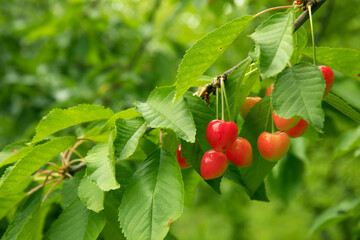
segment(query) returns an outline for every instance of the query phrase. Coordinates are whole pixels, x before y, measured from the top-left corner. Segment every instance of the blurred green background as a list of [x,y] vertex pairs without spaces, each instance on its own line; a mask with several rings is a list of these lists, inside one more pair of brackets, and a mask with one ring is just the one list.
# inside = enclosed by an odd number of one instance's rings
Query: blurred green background
[[[11,142],[32,138],[37,121],[53,108],[74,106],[80,103],[91,103],[105,105],[117,112],[130,107],[135,100],[144,101],[155,86],[170,85],[175,81],[177,67],[186,51],[198,39],[230,20],[243,15],[256,13],[270,7],[290,4],[285,0],[182,0],[100,0],[96,1],[70,0],[66,1],[48,0],[7,0],[0,3],[0,149]],[[178,239],[307,239],[307,235],[319,215],[331,207],[360,196],[360,131],[357,124],[324,103],[326,118],[324,135],[310,134],[305,138],[293,141],[291,154],[279,164],[267,181],[271,203],[251,202],[240,187],[227,180],[223,180],[222,187],[223,195],[219,196],[203,183],[196,192],[194,205],[186,207],[181,218],[172,224],[170,233]],[[339,48],[351,48],[360,50],[360,0],[328,0],[315,15],[314,22],[317,45]],[[246,57],[253,44],[252,40],[247,37],[257,25],[272,13],[257,18],[213,66],[206,73],[212,76],[220,74]],[[309,239],[360,239],[360,221],[358,208],[346,214],[346,219],[314,234]],[[346,77],[336,72],[333,91],[360,109],[360,82]],[[309,33],[309,22],[303,25]]]

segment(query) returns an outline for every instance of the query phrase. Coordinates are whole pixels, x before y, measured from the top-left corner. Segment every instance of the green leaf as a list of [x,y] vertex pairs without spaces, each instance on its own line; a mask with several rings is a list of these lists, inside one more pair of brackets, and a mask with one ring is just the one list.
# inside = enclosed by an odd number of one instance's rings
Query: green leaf
[[355,199],[347,200],[338,205],[331,208],[330,208],[317,217],[309,231],[308,235],[309,237],[323,229],[324,229],[330,226],[338,223],[350,217],[353,210],[360,207],[360,198]]
[[259,66],[262,78],[268,78],[277,74],[283,70],[289,61],[292,55],[294,48],[293,37],[294,19],[294,15],[293,10],[289,12],[278,13],[272,16],[263,22],[250,36],[256,43],[260,47]]
[[127,159],[129,157],[134,153],[138,145],[139,140],[144,133],[146,129],[146,125],[143,118],[124,119],[120,118],[115,121],[115,133],[116,131],[115,137],[113,143],[115,151],[115,158],[119,158],[121,160]]
[[227,23],[214,31],[205,36],[197,42],[188,50],[179,66],[177,77],[175,101],[179,100],[182,95],[192,86],[194,86],[197,80],[215,61],[227,48],[236,38],[250,22],[255,16],[243,16]]
[[66,179],[61,190],[62,198],[64,207],[66,208],[72,204],[78,197],[78,187],[80,183],[80,180],[83,178],[85,171],[83,170],[76,172],[74,176],[71,178]]
[[[21,240],[25,238],[19,238],[19,235],[22,234],[22,231],[29,228],[25,226],[32,222],[31,220],[35,211],[39,208],[41,202],[42,192],[43,191],[38,191],[33,194],[29,196],[23,204],[18,210],[13,220],[9,225],[5,233],[1,239],[2,240],[17,239]],[[28,232],[27,235],[31,235],[31,232]]]
[[202,178],[191,168],[187,168],[182,170],[182,175],[183,177],[185,197],[184,202],[185,206],[189,207],[190,208],[193,206],[197,188]]
[[[316,57],[317,61],[334,69],[340,72],[345,75],[357,80],[360,81],[360,71],[358,66],[360,66],[360,50],[341,48],[317,47],[316,50]],[[304,49],[303,54],[311,58],[313,57],[312,48],[308,48]]]
[[17,161],[26,155],[33,150],[34,146],[35,145],[31,145],[26,147],[25,147],[19,150],[15,153],[3,152],[0,153],[0,167],[4,166],[8,164],[10,164]]
[[0,186],[0,198],[4,196],[26,180],[26,178],[36,171],[38,169],[58,155],[76,142],[76,137],[59,137],[45,143],[37,146],[28,154],[19,160],[14,166],[9,174],[1,181]]
[[161,128],[172,129],[176,133],[178,137],[183,139],[189,142],[195,142],[195,131],[196,131],[194,123],[188,108],[183,98],[172,105],[172,101],[174,97],[175,91],[175,87],[164,87],[160,88],[157,88],[151,92],[150,96],[145,103],[136,102],[136,109],[142,113],[145,120],[148,125],[153,128]]
[[104,204],[104,192],[93,182],[86,176],[84,176],[81,181],[78,188],[78,195],[80,199],[87,208],[93,211],[98,212],[99,212],[104,209],[103,202]]
[[122,111],[115,114],[108,120],[107,121],[103,127],[103,132],[110,129],[115,126],[115,123],[119,118],[124,119],[131,119],[136,117],[140,115],[139,112],[135,111],[135,109],[134,108],[130,108]]
[[114,168],[115,163],[114,154],[112,148],[112,144],[106,143],[100,143],[95,146],[90,150],[85,158],[86,164],[87,162],[86,174],[89,178],[97,184],[101,190],[106,191],[119,188],[121,186],[117,182],[115,176],[115,166]]
[[339,111],[345,115],[352,119],[359,124],[360,124],[360,111],[356,108],[352,106],[340,97],[333,93],[334,92],[330,92],[326,95],[325,100],[326,102]]
[[275,113],[279,116],[285,118],[290,118],[296,116],[301,117],[314,127],[318,131],[322,130],[324,122],[324,113],[321,107],[321,104],[325,87],[325,82],[322,73],[317,67],[311,64],[302,62],[291,67],[289,67],[279,74],[274,84],[272,105],[273,105]]
[[[225,87],[231,115],[231,119],[229,120],[236,121],[237,117],[243,103],[250,92],[251,88],[247,87],[244,92],[244,88],[245,78],[244,77],[248,69],[248,67],[251,61],[251,59],[246,59],[236,70],[232,71],[230,75],[226,78]],[[225,107],[226,111],[227,113],[227,107],[226,109]],[[255,83],[255,81],[252,82]],[[228,114],[225,115],[228,116]]]
[[160,149],[157,149],[142,163],[134,174],[124,194],[119,210],[119,221],[125,235],[129,240],[163,239],[169,230],[169,226],[171,222],[176,220],[180,215],[183,209],[184,193],[184,188],[178,163],[174,157]]
[[294,65],[300,61],[302,56],[302,52],[303,50],[306,46],[308,41],[307,34],[307,33],[304,27],[300,27],[296,32],[294,35],[295,48],[292,56],[290,62]]
[[36,128],[36,134],[31,142],[36,142],[60,130],[82,123],[110,118],[114,114],[111,109],[107,109],[102,106],[83,104],[77,106],[66,109],[54,109],[49,113],[41,120]]
[[340,157],[341,156],[359,147],[360,143],[360,127],[358,127],[358,128],[350,130],[341,136],[335,148],[334,158]]
[[105,216],[101,213],[96,213],[86,208],[79,199],[72,203],[69,207],[65,209],[58,219],[52,224],[49,234],[49,239],[52,240],[76,239],[77,240],[93,240],[97,239],[98,235],[102,230],[105,224]]
[[232,72],[229,76],[226,81],[226,91],[228,98],[229,106],[232,120],[236,121],[237,117],[244,102],[246,98],[250,93],[252,88],[259,79],[259,71],[253,73],[248,76],[245,76],[250,60],[248,60],[241,65],[238,69]]
[[[256,193],[263,183],[266,176],[270,173],[276,162],[271,162],[266,160],[262,158],[258,150],[257,145],[257,140],[260,134],[266,131],[271,133],[271,115],[270,98],[271,97],[267,96],[261,100],[251,109],[246,118],[240,134],[241,137],[243,137],[249,141],[252,147],[253,151],[253,160],[252,164],[248,167],[238,167],[241,177],[244,186],[247,192],[251,199],[266,201],[268,199],[265,198],[266,194],[262,194]],[[260,196],[263,198],[256,198]]]

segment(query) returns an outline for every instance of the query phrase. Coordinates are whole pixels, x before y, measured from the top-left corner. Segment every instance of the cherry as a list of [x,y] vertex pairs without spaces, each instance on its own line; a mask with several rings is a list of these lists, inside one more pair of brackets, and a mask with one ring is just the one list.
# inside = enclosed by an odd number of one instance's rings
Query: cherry
[[302,118],[296,126],[285,131],[290,137],[295,138],[302,136],[306,131],[309,123],[304,120]]
[[270,86],[270,90],[269,88],[267,88],[266,93],[266,95],[270,95],[273,90],[274,86],[273,82]]
[[226,156],[224,153],[215,151],[213,150],[208,150],[203,156],[201,162],[201,166],[200,170],[202,178],[207,179],[211,179],[220,177],[226,170],[228,165],[228,161]]
[[286,119],[278,116],[273,111],[273,119],[276,126],[279,130],[287,130],[297,125],[300,120],[300,118],[293,117],[293,118]]
[[247,139],[239,137],[235,141],[231,146],[225,153],[228,159],[236,165],[242,167],[246,167],[250,165],[251,165],[253,157],[253,153],[251,145]]
[[186,162],[185,158],[182,158],[181,155],[181,145],[180,143],[177,149],[177,161],[180,166],[181,169],[184,169],[190,167],[191,165]]
[[245,119],[245,118],[251,109],[255,104],[261,100],[261,98],[259,97],[247,97],[240,111],[241,116]]
[[258,149],[260,153],[263,158],[269,161],[276,161],[282,158],[287,152],[289,148],[290,144],[290,140],[288,135],[284,132],[278,131],[273,134],[266,132],[261,133],[258,139],[257,143]]
[[323,97],[324,96],[325,97],[328,93],[332,87],[333,85],[334,80],[334,76],[333,72],[330,67],[322,65],[317,67],[321,70],[324,77],[326,84],[326,86]]
[[236,124],[232,121],[228,121],[228,122],[221,120],[212,120],[208,125],[206,131],[206,136],[207,140],[211,146],[215,151],[222,152],[226,151],[233,143],[236,139],[238,134],[238,129]]

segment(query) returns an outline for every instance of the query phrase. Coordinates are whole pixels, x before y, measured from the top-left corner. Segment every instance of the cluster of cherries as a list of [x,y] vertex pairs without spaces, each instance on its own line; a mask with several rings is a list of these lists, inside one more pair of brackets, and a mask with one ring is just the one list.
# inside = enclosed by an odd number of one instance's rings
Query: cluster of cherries
[[[226,170],[228,166],[228,160],[240,167],[246,167],[251,165],[253,157],[252,147],[248,140],[238,136],[238,128],[234,121],[214,120],[208,124],[206,131],[206,136],[207,140],[213,149],[206,152],[202,157],[200,170],[201,176],[205,179],[212,179],[220,177]],[[274,133],[264,132],[259,135],[257,142],[257,147],[260,154],[263,158],[269,161],[278,161],[286,154],[290,146],[290,141],[289,137],[296,138],[302,136],[307,129],[308,124],[305,120],[295,117],[287,119],[277,116],[273,111],[273,119],[276,126],[280,131]],[[333,71],[328,66],[319,66],[324,76],[326,87],[324,92],[324,96],[329,92],[333,84],[334,78]],[[248,97],[241,108],[240,113],[244,119],[255,104],[262,99],[259,97]],[[186,168],[192,166],[185,161],[181,156],[181,145],[179,145],[177,151],[177,160],[181,168]],[[270,95],[273,85],[267,90],[266,95]]]

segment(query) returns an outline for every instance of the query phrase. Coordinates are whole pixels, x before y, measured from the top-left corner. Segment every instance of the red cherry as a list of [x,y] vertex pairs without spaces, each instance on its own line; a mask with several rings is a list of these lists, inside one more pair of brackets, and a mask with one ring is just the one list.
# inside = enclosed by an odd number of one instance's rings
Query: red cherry
[[226,170],[228,165],[228,161],[225,154],[221,152],[219,152],[212,150],[208,150],[203,156],[201,162],[201,168],[200,170],[202,178],[207,179],[211,179],[220,177]]
[[250,165],[251,165],[253,157],[253,153],[251,145],[247,139],[239,137],[235,141],[231,146],[225,153],[228,159],[236,165],[242,167],[246,167]]
[[191,166],[191,165],[186,162],[185,158],[182,158],[181,155],[181,145],[180,143],[177,149],[177,161],[180,166],[181,169],[187,168]]
[[207,140],[211,146],[215,151],[222,152],[226,151],[233,143],[236,139],[238,134],[238,129],[236,124],[232,121],[228,121],[228,122],[221,120],[212,120],[208,125],[206,131],[206,136]]
[[247,97],[240,111],[241,116],[244,118],[245,118],[251,109],[255,104],[261,100],[261,98],[259,97]]
[[283,118],[276,115],[274,111],[273,113],[273,119],[276,126],[279,130],[287,130],[297,125],[300,120],[300,118],[296,118],[296,117],[288,119]]
[[258,149],[260,153],[263,158],[269,161],[276,161],[282,158],[287,152],[289,148],[290,144],[290,140],[288,136],[285,132],[278,131],[273,134],[266,132],[261,133],[258,139],[257,143]]
[[308,126],[308,123],[304,120],[302,118],[296,126],[285,131],[290,137],[295,138],[302,136],[306,131]]
[[274,85],[275,84],[271,84],[270,86],[270,90],[268,87],[266,91],[266,95],[271,95],[269,94],[273,91]]
[[326,86],[323,97],[324,96],[325,97],[328,93],[332,87],[333,85],[334,80],[334,76],[333,72],[330,67],[322,65],[317,67],[321,70],[324,77],[326,84]]

